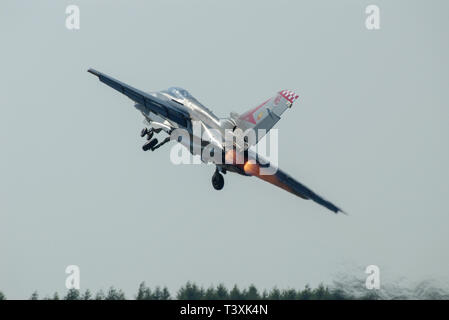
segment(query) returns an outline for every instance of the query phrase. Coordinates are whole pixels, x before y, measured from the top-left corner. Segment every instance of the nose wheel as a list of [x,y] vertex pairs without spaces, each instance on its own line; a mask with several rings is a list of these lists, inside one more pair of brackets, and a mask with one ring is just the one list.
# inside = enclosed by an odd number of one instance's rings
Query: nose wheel
[[224,179],[222,174],[220,174],[218,170],[216,170],[212,177],[212,184],[215,190],[220,190],[223,188],[224,184]]

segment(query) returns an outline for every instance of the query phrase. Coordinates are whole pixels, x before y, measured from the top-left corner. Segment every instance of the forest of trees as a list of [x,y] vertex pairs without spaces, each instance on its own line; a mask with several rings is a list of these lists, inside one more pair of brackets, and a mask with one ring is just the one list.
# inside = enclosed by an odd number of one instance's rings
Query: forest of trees
[[[212,286],[206,289],[188,281],[173,297],[166,287],[156,287],[152,289],[142,282],[139,287],[137,293],[130,299],[141,300],[168,300],[172,299],[185,300],[268,300],[334,300],[357,299],[375,299],[378,297],[374,294],[370,294],[362,297],[356,297],[345,293],[341,290],[333,289],[320,285],[314,289],[307,286],[302,290],[274,288],[268,291],[266,290],[260,291],[253,284],[247,288],[241,289],[236,285],[230,290],[221,284],[215,287]],[[30,296],[30,300],[126,300],[127,298],[122,290],[111,287],[105,293],[101,290],[94,294],[89,290],[82,292],[75,289],[70,289],[64,296],[60,296],[57,292],[50,296],[40,296],[36,291]],[[0,300],[6,300],[6,296],[0,291]]]

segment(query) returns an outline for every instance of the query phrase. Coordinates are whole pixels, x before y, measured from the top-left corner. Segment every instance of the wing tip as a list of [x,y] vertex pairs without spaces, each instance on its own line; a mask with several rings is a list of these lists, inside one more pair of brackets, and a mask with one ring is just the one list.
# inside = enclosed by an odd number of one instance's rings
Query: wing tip
[[98,77],[100,76],[100,73],[94,69],[92,68],[90,68],[86,71]]
[[332,204],[333,208],[329,208],[328,206],[328,210],[329,209],[336,214],[340,214],[341,213],[347,216],[349,215],[348,213],[339,207],[334,205],[333,206]]

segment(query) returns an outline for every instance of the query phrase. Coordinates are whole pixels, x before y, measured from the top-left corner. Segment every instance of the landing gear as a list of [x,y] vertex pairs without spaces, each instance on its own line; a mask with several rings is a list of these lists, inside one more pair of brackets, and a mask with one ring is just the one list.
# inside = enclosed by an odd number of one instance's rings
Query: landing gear
[[143,137],[147,136],[147,140],[151,140],[152,137],[154,133],[154,130],[153,129],[143,128],[141,131],[140,136]]
[[142,148],[145,151],[151,150],[152,151],[160,147],[164,144],[170,141],[170,137],[166,137],[161,143],[158,143],[158,140],[155,138],[152,140],[154,133],[158,133],[162,130],[159,128],[155,129],[153,128],[147,129],[149,128],[143,128],[140,134],[142,136],[140,137],[145,137],[145,135],[148,142],[143,145]]
[[142,138],[148,133],[148,129],[147,128],[143,128],[141,131],[140,135]]
[[224,184],[224,179],[223,177],[217,169],[213,175],[212,178],[212,184],[215,190],[220,190],[223,188]]
[[162,142],[152,147],[152,151],[153,151],[160,147],[166,143],[170,141],[170,137],[166,137]]
[[154,146],[158,143],[158,141],[156,138],[152,140],[143,145],[142,150],[143,148],[143,151],[153,150]]

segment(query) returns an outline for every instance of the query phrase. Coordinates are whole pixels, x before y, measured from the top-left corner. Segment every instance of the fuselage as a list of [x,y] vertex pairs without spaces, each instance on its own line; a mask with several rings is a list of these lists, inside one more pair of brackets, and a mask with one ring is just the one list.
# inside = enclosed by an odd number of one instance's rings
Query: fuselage
[[[202,161],[206,163],[211,162],[217,165],[220,169],[245,174],[244,167],[244,162],[249,158],[256,160],[257,156],[255,152],[249,150],[244,152],[240,155],[238,151],[236,151],[234,138],[230,146],[225,138],[229,139],[229,135],[233,135],[233,131],[236,127],[235,122],[230,118],[219,118],[209,109],[201,103],[186,90],[178,87],[171,87],[169,89],[157,92],[150,92],[151,95],[165,101],[178,110],[189,115],[190,121],[185,128],[180,128],[178,125],[167,120],[161,120],[173,130],[180,129],[187,131],[189,138],[177,138],[171,139],[183,145],[194,155],[199,155]],[[141,105],[135,105],[151,123],[159,120],[156,114],[145,112],[145,107]],[[240,156],[239,160],[235,159]]]

